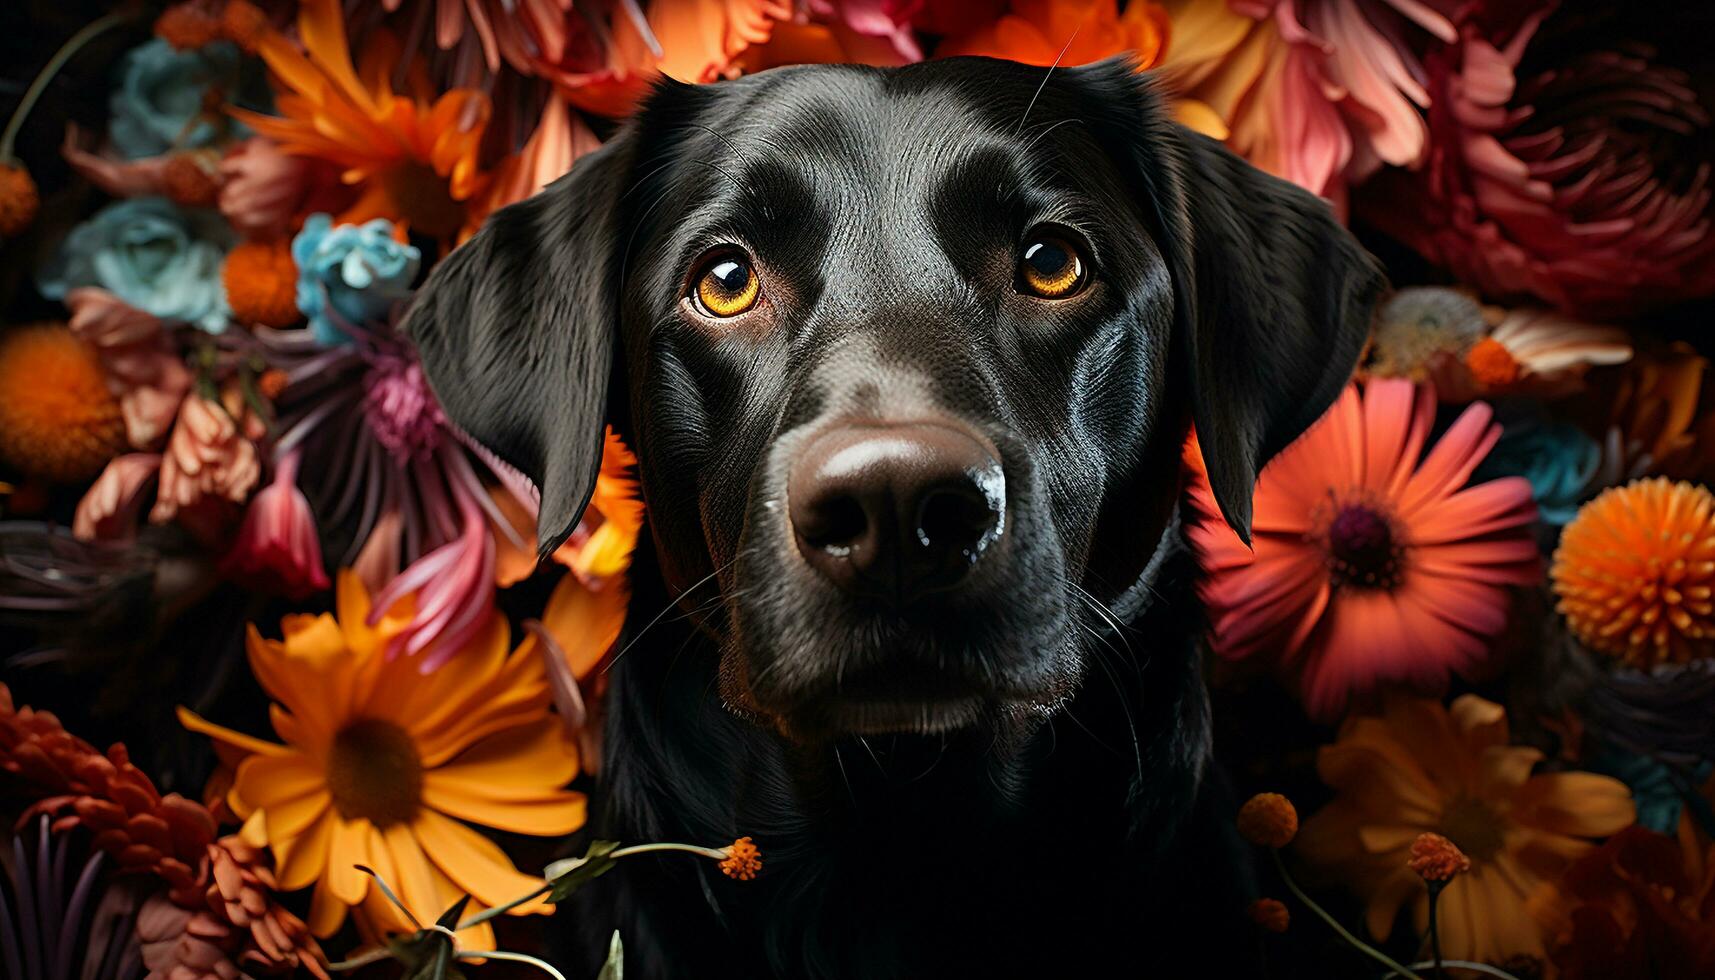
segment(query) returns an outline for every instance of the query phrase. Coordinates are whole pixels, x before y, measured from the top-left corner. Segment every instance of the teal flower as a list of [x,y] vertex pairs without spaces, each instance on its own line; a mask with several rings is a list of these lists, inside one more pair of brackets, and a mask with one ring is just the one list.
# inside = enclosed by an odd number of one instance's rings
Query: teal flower
[[393,223],[379,218],[360,225],[335,225],[327,214],[310,215],[292,244],[292,255],[298,267],[297,303],[316,339],[325,344],[336,344],[348,341],[343,325],[356,325],[385,317],[395,303],[408,297],[422,260],[418,248],[395,240]]
[[118,86],[111,96],[109,136],[117,152],[129,159],[159,155],[175,149],[191,149],[211,145],[223,134],[217,117],[204,117],[204,98],[211,88],[230,96],[240,82],[240,56],[237,48],[229,42],[219,42],[195,51],[180,51],[157,37],[128,52],[120,62]]
[[109,205],[73,229],[40,276],[39,287],[48,298],[63,299],[73,289],[92,285],[107,290],[127,304],[164,319],[188,321],[214,334],[224,330],[228,316],[220,269],[233,233],[215,212],[182,209],[163,198],[128,198]]
[[1556,528],[1565,525],[1575,516],[1581,503],[1589,496],[1590,485],[1601,459],[1601,447],[1575,426],[1559,422],[1545,423],[1532,420],[1507,425],[1500,440],[1473,476],[1476,482],[1507,476],[1522,476],[1530,482],[1541,522]]

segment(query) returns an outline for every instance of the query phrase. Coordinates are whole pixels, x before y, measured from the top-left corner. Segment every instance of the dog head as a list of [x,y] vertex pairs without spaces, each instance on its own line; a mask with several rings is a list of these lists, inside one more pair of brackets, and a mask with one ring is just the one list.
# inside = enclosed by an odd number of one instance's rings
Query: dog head
[[726,702],[799,739],[890,731],[934,732],[1042,717],[1070,696],[1084,671],[1092,618],[1138,584],[1178,495],[1178,449],[1194,419],[1216,497],[1230,525],[1248,539],[1252,485],[1262,464],[1318,417],[1346,382],[1382,283],[1376,267],[1319,201],[1174,124],[1148,82],[1122,62],[1054,72],[986,59],[956,59],[888,70],[832,65],[777,70],[710,87],[663,83],[627,128],[543,193],[499,212],[429,278],[407,321],[447,415],[541,488],[540,549],[550,552],[580,519],[598,469],[604,419],[617,418],[637,447],[652,533],[665,579],[720,644]]

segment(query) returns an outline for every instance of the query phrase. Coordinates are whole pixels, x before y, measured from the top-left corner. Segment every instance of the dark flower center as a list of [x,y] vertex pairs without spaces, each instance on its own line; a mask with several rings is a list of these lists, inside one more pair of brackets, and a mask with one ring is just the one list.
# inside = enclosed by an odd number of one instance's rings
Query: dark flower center
[[1331,570],[1337,584],[1371,588],[1389,588],[1397,584],[1400,554],[1392,525],[1385,515],[1366,505],[1353,503],[1340,506],[1329,525],[1327,533],[1327,548]]
[[326,782],[336,810],[347,820],[366,819],[381,828],[410,821],[415,816],[421,801],[423,782],[423,767],[414,743],[407,732],[393,723],[375,719],[363,719],[346,726],[335,736],[327,761]]
[[1444,811],[1438,830],[1468,856],[1477,861],[1490,861],[1502,848],[1504,837],[1501,819],[1490,805],[1481,799],[1461,798],[1456,800]]
[[412,231],[442,240],[451,240],[459,230],[464,220],[464,205],[452,198],[447,179],[442,177],[426,164],[409,160],[392,169],[383,177],[390,198]]

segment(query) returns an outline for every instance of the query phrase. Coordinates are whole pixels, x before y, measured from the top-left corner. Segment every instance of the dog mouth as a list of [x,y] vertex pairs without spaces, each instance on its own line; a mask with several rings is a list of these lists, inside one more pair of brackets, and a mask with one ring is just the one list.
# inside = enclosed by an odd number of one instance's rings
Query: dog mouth
[[856,672],[818,690],[793,696],[788,703],[762,707],[788,736],[807,741],[845,736],[898,735],[934,736],[994,727],[1006,721],[1049,713],[1064,701],[1072,685],[1071,679],[1056,676],[1028,688],[959,673],[901,665]]

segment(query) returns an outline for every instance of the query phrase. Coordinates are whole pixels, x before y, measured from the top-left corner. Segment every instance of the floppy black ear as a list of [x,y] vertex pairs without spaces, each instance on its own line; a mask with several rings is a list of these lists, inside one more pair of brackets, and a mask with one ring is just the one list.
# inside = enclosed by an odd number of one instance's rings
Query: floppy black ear
[[470,436],[530,478],[539,489],[538,544],[540,556],[550,553],[572,532],[588,504],[599,469],[618,311],[617,204],[629,165],[631,137],[624,133],[579,161],[569,173],[533,197],[496,212],[476,235],[441,262],[414,298],[403,327],[417,345],[427,377],[448,417]]
[[1228,524],[1249,544],[1253,490],[1260,468],[1322,415],[1349,380],[1369,331],[1373,309],[1386,284],[1378,264],[1335,219],[1328,203],[1295,185],[1263,173],[1211,139],[1176,124],[1148,76],[1134,76],[1125,63],[1095,66],[1096,84],[1122,84],[1131,92],[1131,145],[1157,240],[1175,290],[1175,346],[1213,492]]

